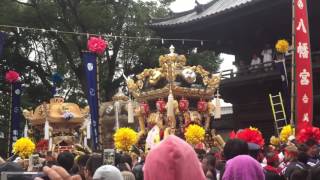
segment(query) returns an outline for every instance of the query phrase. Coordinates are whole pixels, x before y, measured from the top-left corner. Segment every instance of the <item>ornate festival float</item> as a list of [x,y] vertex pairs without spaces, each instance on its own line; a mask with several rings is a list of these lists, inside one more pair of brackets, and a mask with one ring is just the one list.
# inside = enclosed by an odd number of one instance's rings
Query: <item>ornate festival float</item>
[[89,134],[87,130],[90,125],[88,117],[88,108],[81,109],[77,104],[64,102],[64,97],[56,96],[51,99],[49,104],[45,102],[37,107],[36,107],[34,111],[24,110],[23,114],[31,127],[30,129],[26,130],[27,126],[24,131],[28,131],[28,137],[34,137],[34,132],[39,132],[41,137],[44,138],[37,142],[37,151],[43,152],[50,151],[58,152],[67,151],[73,151],[76,144],[80,144],[85,147],[87,146],[87,135]]
[[[211,130],[210,125],[215,115],[218,119],[220,109],[219,105],[216,107],[213,101],[219,87],[220,81],[220,76],[212,74],[199,65],[197,66],[188,66],[186,57],[183,55],[179,55],[174,52],[174,47],[170,46],[170,53],[159,57],[159,67],[151,69],[147,69],[131,78],[127,78],[127,86],[131,97],[133,97],[134,101],[128,100],[128,104],[127,108],[129,122],[133,117],[139,124],[137,138],[131,142],[136,143],[147,151],[168,135],[174,134],[184,139],[196,148],[201,148],[205,146],[212,147],[214,143],[213,139],[215,139],[215,145],[222,147],[224,142],[220,136],[215,134],[214,130]],[[125,144],[125,138],[120,135],[127,128],[120,128],[114,135],[116,149],[119,144]]]

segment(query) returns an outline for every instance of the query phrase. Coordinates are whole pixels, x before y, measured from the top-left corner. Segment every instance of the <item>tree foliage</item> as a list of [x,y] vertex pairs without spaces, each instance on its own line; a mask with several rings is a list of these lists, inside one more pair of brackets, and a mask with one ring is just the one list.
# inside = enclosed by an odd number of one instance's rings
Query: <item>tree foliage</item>
[[[145,38],[133,39],[124,37],[153,37],[157,35],[145,26],[152,17],[163,17],[169,13],[168,6],[173,0],[163,0],[148,2],[137,0],[30,0],[26,2],[17,0],[2,0],[0,4],[0,24],[71,32],[102,34],[110,43],[110,50],[114,53],[110,57],[106,54],[99,58],[100,86],[100,95],[101,101],[109,100],[124,80],[119,74],[121,70],[127,75],[139,73],[145,68],[157,66],[159,55],[167,53],[168,44],[163,45],[157,41],[149,41]],[[56,72],[64,76],[64,81],[62,85],[67,101],[78,103],[85,105],[86,101],[86,84],[81,56],[86,47],[87,39],[86,35],[65,34],[52,32],[27,30],[14,28],[0,28],[8,34],[3,54],[0,58],[0,77],[1,107],[0,120],[3,122],[9,118],[8,103],[10,86],[4,82],[4,73],[11,68],[21,73],[24,85],[24,92],[22,98],[22,104],[24,108],[33,108],[51,97],[50,91],[52,87],[51,76]],[[207,53],[196,55],[190,55],[192,65],[202,64],[210,70],[215,70],[219,62],[214,55]],[[119,38],[107,38],[108,33]],[[186,48],[181,52],[187,52]]]

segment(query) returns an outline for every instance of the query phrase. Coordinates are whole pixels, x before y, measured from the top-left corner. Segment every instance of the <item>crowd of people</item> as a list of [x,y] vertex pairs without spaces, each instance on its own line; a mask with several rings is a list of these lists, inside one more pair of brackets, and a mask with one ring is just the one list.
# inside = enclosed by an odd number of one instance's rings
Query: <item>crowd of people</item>
[[319,145],[315,139],[309,139],[302,143],[297,143],[293,138],[287,143],[277,147],[269,145],[265,147],[261,147],[257,144],[244,141],[240,139],[234,138],[228,140],[222,150],[218,148],[211,148],[210,150],[196,149],[177,136],[171,135],[162,141],[146,155],[141,151],[138,153],[131,152],[115,154],[115,160],[114,164],[104,165],[103,159],[101,154],[93,154],[89,155],[85,154],[76,156],[70,152],[62,152],[55,157],[51,155],[44,157],[41,168],[30,167],[30,163],[26,163],[22,160],[8,161],[0,160],[0,172],[9,171],[36,171],[45,173],[41,176],[35,174],[31,177],[13,176],[8,179],[35,179],[40,180],[44,179],[59,180],[156,180],[262,180],[305,180],[303,179],[313,180],[320,179]]

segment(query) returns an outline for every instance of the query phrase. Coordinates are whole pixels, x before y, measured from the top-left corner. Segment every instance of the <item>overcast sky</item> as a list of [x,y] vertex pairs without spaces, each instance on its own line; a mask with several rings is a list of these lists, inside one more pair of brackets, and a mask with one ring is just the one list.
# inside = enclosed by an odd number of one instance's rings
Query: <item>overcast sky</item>
[[[170,7],[174,12],[179,12],[189,10],[194,8],[195,4],[195,0],[177,0],[171,4]],[[199,3],[203,4],[207,3],[212,0],[198,0]]]
[[[186,11],[194,8],[195,6],[195,0],[177,0],[171,4],[170,7],[172,11],[177,12]],[[235,61],[234,56],[225,54],[221,54],[221,56],[220,57],[224,59],[224,60],[220,67],[220,70],[227,70],[232,69],[236,70],[236,67],[233,65],[234,59]],[[212,0],[198,0],[199,3],[204,4],[209,2]],[[146,1],[151,1],[149,0],[143,0]],[[150,0],[153,1],[158,1],[156,0]]]

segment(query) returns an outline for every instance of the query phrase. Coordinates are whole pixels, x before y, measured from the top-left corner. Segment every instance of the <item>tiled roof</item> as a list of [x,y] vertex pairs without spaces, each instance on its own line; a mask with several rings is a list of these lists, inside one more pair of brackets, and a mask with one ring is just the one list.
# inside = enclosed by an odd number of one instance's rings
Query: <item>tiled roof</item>
[[209,4],[203,5],[202,11],[198,12],[197,12],[196,8],[192,10],[185,12],[174,14],[172,17],[164,19],[153,20],[150,25],[151,27],[164,26],[170,26],[188,23],[191,22],[203,19],[231,10],[243,7],[244,6],[250,5],[254,3],[255,2],[260,1],[262,0],[214,0],[208,3]]

